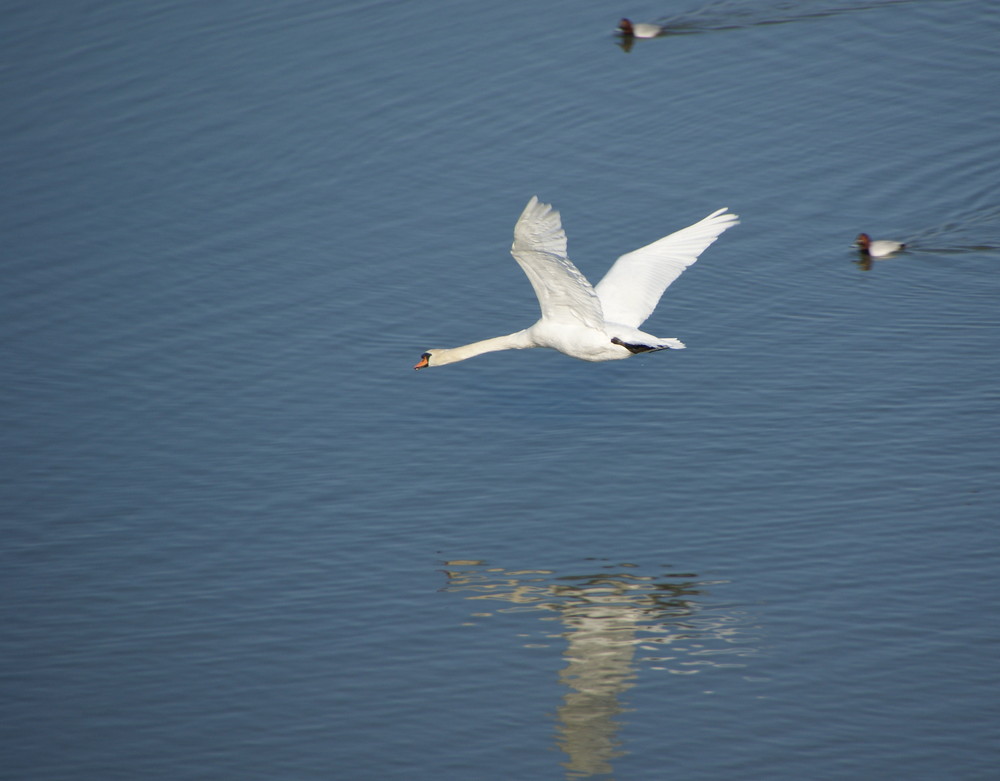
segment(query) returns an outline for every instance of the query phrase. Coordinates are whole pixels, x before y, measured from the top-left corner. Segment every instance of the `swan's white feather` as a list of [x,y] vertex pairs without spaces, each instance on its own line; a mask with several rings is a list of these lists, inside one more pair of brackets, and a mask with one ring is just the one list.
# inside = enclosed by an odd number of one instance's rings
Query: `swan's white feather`
[[606,322],[638,327],[652,314],[665,290],[685,269],[696,261],[701,253],[716,240],[721,233],[739,222],[737,215],[727,212],[727,208],[721,208],[698,222],[639,249],[620,256],[595,289]]
[[542,318],[556,323],[581,324],[603,331],[604,318],[598,297],[588,280],[567,257],[567,241],[558,212],[549,205],[539,202],[537,196],[533,196],[516,223],[511,253],[524,271],[533,287],[540,305]]
[[596,290],[567,257],[567,243],[558,212],[532,197],[516,223],[511,251],[534,288],[541,310],[541,318],[527,329],[454,348],[425,351],[415,369],[454,363],[492,351],[546,347],[585,361],[621,360],[640,352],[685,347],[678,339],[656,337],[637,328],[652,312],[665,288],[724,231],[739,219],[722,208],[696,224],[619,258]]

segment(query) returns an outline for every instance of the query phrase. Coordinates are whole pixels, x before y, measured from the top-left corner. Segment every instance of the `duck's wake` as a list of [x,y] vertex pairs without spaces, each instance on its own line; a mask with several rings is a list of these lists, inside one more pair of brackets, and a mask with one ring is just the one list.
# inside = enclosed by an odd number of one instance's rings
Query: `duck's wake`
[[908,239],[907,248],[915,251],[939,254],[953,254],[995,251],[1000,250],[1000,206],[990,206],[916,233]]
[[679,35],[743,29],[759,26],[785,24],[834,16],[879,8],[886,6],[908,4],[918,0],[869,0],[865,2],[837,3],[828,0],[817,2],[797,0],[777,0],[764,4],[755,4],[752,8],[732,0],[716,0],[689,12],[657,20],[668,35]]

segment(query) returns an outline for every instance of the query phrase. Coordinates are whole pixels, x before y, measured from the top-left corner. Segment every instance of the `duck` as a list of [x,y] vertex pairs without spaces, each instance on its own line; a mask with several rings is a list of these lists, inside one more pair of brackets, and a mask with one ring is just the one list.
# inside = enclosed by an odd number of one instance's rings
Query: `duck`
[[873,258],[878,258],[887,257],[905,249],[906,244],[890,240],[878,240],[872,241],[870,237],[867,233],[860,233],[855,240],[854,245],[858,249],[862,256]]
[[621,18],[617,29],[623,36],[639,38],[653,38],[661,36],[666,33],[665,28],[659,25],[651,23],[634,23],[627,18]]
[[531,326],[516,332],[452,348],[431,349],[423,353],[414,370],[448,365],[490,352],[515,349],[548,348],[583,361],[596,362],[626,359],[638,354],[686,347],[679,339],[657,337],[638,328],[652,314],[666,288],[724,232],[738,223],[740,218],[723,207],[697,222],[618,258],[597,286],[592,286],[567,256],[567,241],[559,212],[533,195],[516,222],[511,253],[528,278],[538,300],[542,316]]

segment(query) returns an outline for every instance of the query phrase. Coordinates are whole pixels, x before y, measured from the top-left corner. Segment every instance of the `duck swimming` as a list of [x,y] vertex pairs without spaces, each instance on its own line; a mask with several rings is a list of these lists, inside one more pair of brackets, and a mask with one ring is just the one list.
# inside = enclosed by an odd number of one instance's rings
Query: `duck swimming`
[[858,248],[859,252],[864,256],[875,258],[880,258],[887,257],[905,249],[906,244],[890,240],[878,240],[872,241],[870,237],[867,233],[860,233],[855,240],[854,246]]
[[661,36],[666,33],[665,28],[659,25],[650,23],[633,23],[627,18],[621,18],[617,29],[623,36],[639,38],[653,38]]

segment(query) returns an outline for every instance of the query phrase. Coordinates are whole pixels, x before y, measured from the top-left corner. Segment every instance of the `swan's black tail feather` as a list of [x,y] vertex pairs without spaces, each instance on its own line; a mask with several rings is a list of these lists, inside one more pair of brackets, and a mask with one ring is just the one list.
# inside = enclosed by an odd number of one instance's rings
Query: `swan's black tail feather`
[[638,344],[626,343],[617,337],[613,337],[610,342],[624,347],[633,354],[637,354],[666,349],[670,349],[669,346],[651,346],[643,344]]

